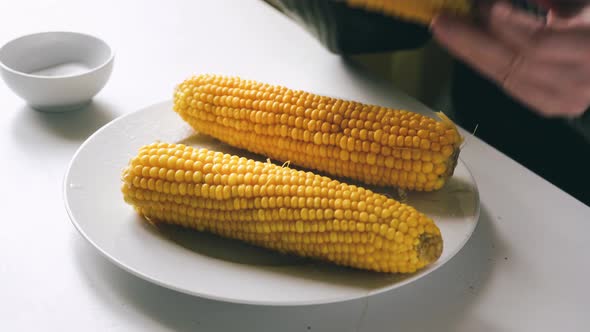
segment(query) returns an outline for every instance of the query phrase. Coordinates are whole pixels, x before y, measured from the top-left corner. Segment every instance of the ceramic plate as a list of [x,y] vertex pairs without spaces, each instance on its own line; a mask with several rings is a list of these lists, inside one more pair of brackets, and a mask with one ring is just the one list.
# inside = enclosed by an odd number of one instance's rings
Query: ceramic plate
[[[303,305],[336,302],[360,298],[401,287],[427,275],[443,265],[461,249],[472,234],[478,221],[479,203],[477,187],[468,167],[460,160],[453,177],[443,190],[435,193],[409,193],[407,202],[433,218],[441,229],[444,241],[444,251],[437,262],[415,274],[403,276],[366,272],[288,257],[234,241],[168,226],[157,228],[146,223],[123,200],[121,192],[121,172],[140,147],[155,141],[180,142],[250,157],[248,153],[234,149],[205,136],[196,134],[173,112],[171,102],[164,102],[118,118],[97,131],[78,150],[70,164],[65,178],[64,193],[66,208],[73,223],[80,233],[98,250],[117,265],[141,278],[162,286],[201,297],[230,302],[266,305]],[[397,196],[396,191],[387,194]]]

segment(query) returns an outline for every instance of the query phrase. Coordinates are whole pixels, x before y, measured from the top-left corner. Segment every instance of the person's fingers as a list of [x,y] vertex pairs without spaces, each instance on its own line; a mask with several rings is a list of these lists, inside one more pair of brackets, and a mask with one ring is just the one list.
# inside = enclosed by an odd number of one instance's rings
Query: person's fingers
[[569,62],[574,63],[587,62],[590,57],[590,30],[586,28],[556,29],[548,28],[540,30],[538,33],[533,34],[528,42],[521,47],[522,50],[531,56],[549,61],[554,61],[562,63]]
[[531,0],[531,2],[536,4],[547,10],[553,9],[558,11],[567,12],[574,9],[578,9],[587,5],[590,4],[590,0]]
[[[582,114],[590,105],[590,80],[580,78],[579,84],[574,84],[570,76],[564,73],[556,66],[551,65],[539,66],[531,65],[526,62],[517,62],[513,64],[512,70],[501,83],[503,89],[510,95],[537,112],[547,117],[560,116],[573,117]],[[548,74],[544,77],[537,75],[533,75],[534,72],[543,72]]]
[[546,26],[544,21],[533,15],[528,14],[503,1],[491,5],[488,10],[487,23],[491,33],[517,52],[529,57],[534,57],[549,61],[566,61],[577,62],[590,56],[590,31],[586,28],[559,29],[551,26]]
[[574,26],[578,24],[585,24],[590,23],[590,0],[533,0],[531,1],[548,11],[547,22],[554,27],[567,27]]
[[516,82],[511,80],[507,83],[515,88],[506,91],[506,93],[532,110],[546,117],[553,117],[560,113],[560,109],[561,105],[555,100],[557,100],[555,92],[545,87],[534,82]]
[[470,22],[456,18],[452,18],[445,15],[439,15],[434,20],[431,27],[435,39],[461,60],[472,66],[485,75],[499,82],[501,82],[514,61],[517,54],[504,44],[500,42],[489,34]]
[[576,27],[574,26],[586,25],[590,23],[590,0],[586,5],[582,7],[577,10],[574,17],[565,17],[561,15],[558,11],[552,10],[549,11],[547,17],[547,21],[552,27],[561,28]]
[[582,9],[590,3],[586,0],[560,0],[556,1],[554,0],[552,1],[546,1],[549,3],[545,6],[552,12],[552,14],[555,18],[562,19],[568,19],[577,16]]
[[[529,80],[550,86],[553,85],[563,85],[564,88],[574,88],[582,85],[590,87],[590,69],[585,67],[568,64],[561,64],[552,62],[548,62],[529,57],[518,57],[513,60],[510,69],[505,70],[504,80],[511,76],[513,78],[518,78],[525,77]],[[502,81],[498,83],[504,84]]]
[[500,1],[487,6],[482,7],[482,14],[486,21],[490,32],[513,48],[520,48],[529,41],[535,34],[540,32],[545,25],[544,20],[521,10],[504,1]]
[[587,99],[579,98],[572,93],[564,94],[563,91],[557,90],[553,87],[546,86],[537,82],[526,81],[528,82],[518,82],[518,84],[514,84],[514,88],[510,90],[506,90],[506,93],[529,108],[533,111],[547,117],[560,117],[573,118],[582,114],[587,110],[590,105]]
[[431,26],[435,39],[457,57],[500,85],[506,92],[538,112],[546,116],[575,116],[584,112],[590,105],[590,45],[590,35],[585,28],[554,29],[546,28],[524,14],[499,4],[491,13],[488,27],[481,27],[470,21],[439,15],[433,22]]

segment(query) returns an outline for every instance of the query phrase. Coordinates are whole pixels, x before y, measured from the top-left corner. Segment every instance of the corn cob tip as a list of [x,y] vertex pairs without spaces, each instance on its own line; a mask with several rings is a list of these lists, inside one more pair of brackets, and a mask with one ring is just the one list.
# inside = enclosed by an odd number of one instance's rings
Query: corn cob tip
[[446,172],[442,175],[447,179],[452,177],[457,165],[462,143],[464,142],[464,137],[460,133],[457,128],[456,124],[445,114],[441,111],[435,113],[439,118],[441,122],[448,128],[452,129],[456,133],[457,137],[453,145],[453,151],[450,157],[448,158]]
[[[440,112],[436,112],[436,114],[439,118],[443,124],[449,128],[454,130],[458,132],[456,124],[443,112],[439,111]],[[464,138],[459,134],[459,138],[457,142],[454,144],[459,145],[463,142]]]
[[420,243],[416,247],[418,254],[418,258],[426,264],[423,265],[427,265],[437,260],[441,256],[443,249],[443,243],[442,238],[440,234],[424,233],[419,238]]

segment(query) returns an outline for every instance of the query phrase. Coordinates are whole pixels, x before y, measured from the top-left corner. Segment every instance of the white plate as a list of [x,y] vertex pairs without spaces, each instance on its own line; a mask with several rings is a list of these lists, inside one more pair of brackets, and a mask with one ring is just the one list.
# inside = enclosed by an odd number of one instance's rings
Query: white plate
[[231,302],[268,305],[305,305],[342,301],[364,297],[397,288],[412,282],[432,272],[443,265],[462,248],[475,229],[479,213],[479,202],[476,184],[465,164],[460,161],[454,176],[443,190],[435,193],[410,193],[407,202],[433,218],[441,229],[444,241],[444,250],[439,261],[411,276],[388,275],[359,271],[284,257],[265,250],[204,234],[169,227],[159,230],[143,222],[122,199],[120,173],[140,147],[158,140],[166,142],[183,142],[247,156],[251,155],[228,147],[209,138],[198,136],[171,110],[171,102],[164,102],[118,118],[97,131],[79,149],[71,162],[65,178],[64,191],[66,208],[74,225],[84,237],[104,255],[119,266],[139,277],[168,288],[206,298]]

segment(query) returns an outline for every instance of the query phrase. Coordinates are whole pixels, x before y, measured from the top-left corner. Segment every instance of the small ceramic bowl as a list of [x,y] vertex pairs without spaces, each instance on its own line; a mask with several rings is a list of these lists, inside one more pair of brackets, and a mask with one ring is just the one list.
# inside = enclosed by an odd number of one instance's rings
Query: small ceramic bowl
[[33,108],[42,111],[65,111],[79,108],[90,102],[93,97],[104,87],[111,74],[114,61],[114,53],[110,46],[101,39],[86,34],[71,32],[44,32],[24,36],[11,41],[0,48],[0,73],[7,85]]

